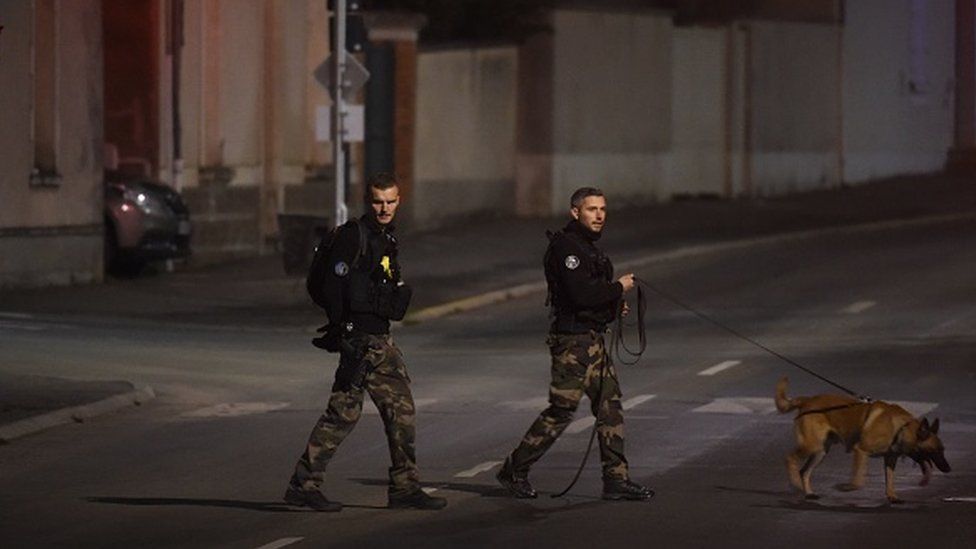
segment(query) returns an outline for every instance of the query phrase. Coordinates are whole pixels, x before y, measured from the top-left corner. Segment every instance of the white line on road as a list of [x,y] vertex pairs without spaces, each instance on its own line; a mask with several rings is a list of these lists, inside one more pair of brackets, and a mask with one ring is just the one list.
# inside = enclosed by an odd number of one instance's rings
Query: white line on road
[[725,370],[741,364],[741,361],[737,360],[728,360],[715,365],[702,371],[697,374],[700,376],[711,376]]
[[[379,412],[375,405],[375,403],[370,400],[364,403],[363,413],[367,415],[379,415]],[[432,398],[422,398],[414,400],[414,408],[418,409],[435,403],[439,400]]]
[[422,491],[429,495],[435,492],[437,492],[439,488],[435,487],[421,487]]
[[465,470],[453,475],[458,478],[471,478],[483,472],[486,472],[503,463],[502,461],[488,461],[466,470]]
[[[595,420],[591,415],[574,420],[566,429],[567,434],[576,434],[585,431],[591,427]],[[652,399],[657,395],[649,394],[644,394],[633,397],[623,402],[621,407],[625,410],[629,410],[637,406],[642,403]]]
[[29,314],[0,311],[0,318],[23,319],[33,319],[34,315]]
[[236,417],[255,414],[265,413],[282,409],[290,406],[290,403],[284,402],[239,402],[237,403],[223,403],[183,413],[183,417],[205,418],[212,417]]
[[657,395],[651,394],[646,394],[642,395],[639,395],[626,400],[622,404],[623,410],[629,410],[637,406],[654,398]]
[[862,312],[873,307],[877,304],[875,301],[865,300],[855,302],[842,310],[843,313],[850,314],[857,314]]
[[296,543],[304,539],[303,537],[290,537],[286,538],[282,538],[280,539],[259,547],[256,549],[278,549],[282,547]]
[[707,404],[691,410],[697,413],[752,414],[769,414],[777,410],[773,398],[740,397],[734,397],[732,398],[718,398]]
[[522,400],[505,401],[499,402],[499,405],[514,411],[520,411],[535,410],[539,411],[548,405],[548,397],[544,396],[540,396]]

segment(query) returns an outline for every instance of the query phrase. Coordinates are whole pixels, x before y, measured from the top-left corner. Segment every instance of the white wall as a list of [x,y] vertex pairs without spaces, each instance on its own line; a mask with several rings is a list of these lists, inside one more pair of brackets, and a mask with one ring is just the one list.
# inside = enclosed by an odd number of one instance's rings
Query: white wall
[[746,99],[750,113],[751,183],[753,194],[771,195],[839,185],[840,117],[839,67],[837,63],[840,31],[831,25],[754,21],[748,24],[751,31],[751,69]]
[[726,110],[727,42],[729,30],[725,28],[695,28],[676,28],[674,33],[672,82],[673,86],[671,162],[666,184],[661,189],[663,198],[676,194],[696,195],[704,194],[721,196],[725,194],[726,148]]
[[476,212],[511,213],[513,205],[516,100],[517,51],[515,47],[472,48],[421,52],[418,57],[418,66],[414,186],[411,206],[416,226],[431,226],[448,217],[457,217]]
[[1,2],[0,19],[4,26],[0,56],[0,199],[0,286],[98,281],[102,275],[102,161],[103,75],[101,25],[101,5],[97,2],[58,2],[56,20],[56,123],[56,170],[61,178],[60,184],[52,187],[33,187],[29,184],[31,171],[35,164],[33,144],[31,140],[33,97],[31,49],[33,30],[31,2]]
[[[844,180],[850,182],[858,182],[900,174],[937,171],[943,168],[953,135],[954,21],[954,2],[947,0],[847,0],[843,42]],[[911,23],[914,10],[925,23]],[[919,80],[922,85],[913,87],[913,80]]]
[[564,212],[570,194],[580,186],[599,186],[610,196],[636,201],[646,201],[657,197],[669,173],[669,150],[671,145],[672,61],[673,29],[669,15],[661,12],[628,13],[581,11],[556,11],[552,19],[554,30],[553,140],[551,212]]

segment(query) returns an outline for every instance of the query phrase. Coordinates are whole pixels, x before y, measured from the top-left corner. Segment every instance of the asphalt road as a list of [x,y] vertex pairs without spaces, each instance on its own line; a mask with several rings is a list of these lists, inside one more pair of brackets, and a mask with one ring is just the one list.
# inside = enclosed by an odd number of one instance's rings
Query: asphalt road
[[408,361],[418,408],[418,458],[425,485],[451,502],[443,512],[385,510],[387,454],[379,418],[368,410],[331,465],[327,493],[348,505],[340,514],[321,514],[288,508],[279,501],[292,467],[328,395],[335,359],[307,345],[307,332],[251,322],[248,329],[193,326],[104,318],[96,324],[50,314],[6,321],[0,331],[5,369],[12,372],[128,380],[152,385],[160,396],[148,405],[21,439],[0,448],[0,543],[4,546],[287,547],[575,547],[663,545],[669,547],[840,547],[907,546],[972,547],[976,536],[976,255],[976,222],[969,220],[919,227],[828,235],[658,264],[637,273],[706,313],[847,387],[940,419],[952,473],[935,475],[928,487],[916,486],[921,472],[908,461],[899,463],[897,487],[906,504],[891,507],[884,500],[882,463],[871,460],[866,489],[855,493],[835,492],[833,485],[847,480],[851,458],[837,447],[812,479],[823,499],[806,502],[788,486],[782,459],[791,447],[792,418],[776,413],[771,400],[776,379],[787,373],[793,395],[836,391],[820,381],[655,296],[648,296],[648,350],[638,365],[620,369],[632,477],[657,489],[657,498],[645,503],[603,503],[596,454],[569,497],[550,499],[572,478],[589,436],[588,403],[583,401],[575,423],[531,473],[543,496],[533,501],[510,500],[494,485],[493,472],[543,406],[549,377],[542,295],[399,329],[395,335]]

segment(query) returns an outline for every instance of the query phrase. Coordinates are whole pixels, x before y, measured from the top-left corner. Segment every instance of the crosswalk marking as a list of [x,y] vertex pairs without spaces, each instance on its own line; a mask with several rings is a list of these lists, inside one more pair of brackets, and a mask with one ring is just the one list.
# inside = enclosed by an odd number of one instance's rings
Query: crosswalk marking
[[471,468],[455,474],[454,476],[458,478],[471,478],[481,473],[486,472],[503,463],[502,461],[489,461],[477,465]]
[[[717,398],[706,404],[693,409],[692,412],[699,413],[748,414],[766,415],[776,412],[775,400],[771,398],[755,397],[724,397]],[[940,404],[932,402],[906,401],[887,401],[893,404],[899,405],[915,417],[920,417],[934,410]]]
[[290,537],[286,538],[283,538],[261,546],[256,549],[279,549],[288,545],[296,543],[304,539],[303,537]]
[[864,300],[855,302],[850,305],[841,311],[848,314],[857,314],[862,312],[875,306],[877,302],[868,300]]
[[[368,400],[364,402],[363,410],[363,414],[368,415],[379,415],[379,411],[372,400]],[[420,398],[414,400],[414,405],[416,409],[430,405],[438,402],[438,399],[430,398]]]
[[[595,420],[592,416],[587,416],[575,420],[567,427],[565,432],[571,434],[576,434],[588,430],[593,424]],[[625,410],[628,410],[654,398],[657,395],[649,394],[644,394],[633,397],[623,402],[621,407]]]
[[771,398],[737,397],[731,398],[718,398],[705,405],[694,408],[691,412],[702,413],[750,414],[768,414],[776,411],[775,401]]
[[939,404],[931,402],[899,401],[889,401],[893,404],[900,406],[917,418],[921,417],[937,408]]
[[727,360],[713,366],[704,370],[698,373],[699,376],[711,376],[728,369],[741,364],[741,361],[737,360]]
[[265,413],[282,409],[289,407],[291,403],[283,402],[237,402],[235,403],[223,403],[183,413],[183,417],[205,418],[210,417],[236,417],[255,414]]

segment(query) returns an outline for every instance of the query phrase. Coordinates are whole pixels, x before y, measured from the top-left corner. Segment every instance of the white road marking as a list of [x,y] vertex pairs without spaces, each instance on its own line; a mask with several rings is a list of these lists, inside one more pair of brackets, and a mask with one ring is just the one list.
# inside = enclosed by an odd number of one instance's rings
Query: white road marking
[[10,329],[32,331],[43,331],[48,329],[48,326],[39,324],[28,324],[17,322],[11,322],[0,320],[0,329]]
[[657,395],[651,394],[646,394],[642,395],[639,395],[626,400],[622,404],[623,410],[629,410],[637,406],[654,398]]
[[731,398],[718,398],[707,404],[691,410],[697,413],[752,414],[769,414],[776,411],[775,401],[771,398],[737,397]]
[[286,538],[282,538],[280,539],[259,547],[256,549],[278,549],[282,547],[296,543],[304,539],[303,537],[290,537]]
[[486,472],[491,470],[504,462],[500,461],[488,461],[475,466],[471,468],[460,472],[454,475],[456,478],[471,478],[483,472]]
[[[379,415],[379,411],[372,400],[364,401],[363,414],[368,415]],[[439,400],[432,398],[422,398],[414,400],[415,410],[435,403]]]
[[433,493],[438,491],[439,488],[433,487],[421,487],[422,491],[429,495]]
[[499,405],[514,411],[522,411],[535,410],[540,411],[548,405],[548,397],[544,396],[540,396],[522,400],[506,401],[499,402]]
[[899,406],[900,406],[917,418],[921,417],[937,408],[939,404],[931,402],[899,401],[888,401]]
[[0,311],[0,318],[23,319],[33,319],[34,315],[29,314]]
[[205,418],[208,417],[236,417],[270,412],[288,407],[291,403],[283,402],[239,402],[237,403],[223,403],[183,413],[183,417]]
[[976,503],[976,497],[947,497],[943,498],[943,502],[959,502],[972,503]]
[[711,367],[701,371],[697,374],[700,376],[711,376],[728,369],[741,364],[741,361],[737,360],[727,360],[729,361],[724,361]]
[[855,302],[842,310],[843,313],[850,314],[857,314],[862,312],[873,307],[878,303],[874,302],[876,301],[864,300]]
[[[594,423],[595,419],[591,416],[587,416],[575,420],[566,428],[565,432],[569,434],[576,434],[588,430]],[[627,400],[622,403],[622,409],[627,410],[631,409],[642,403],[653,399],[657,395],[649,394],[644,394],[633,397]]]

